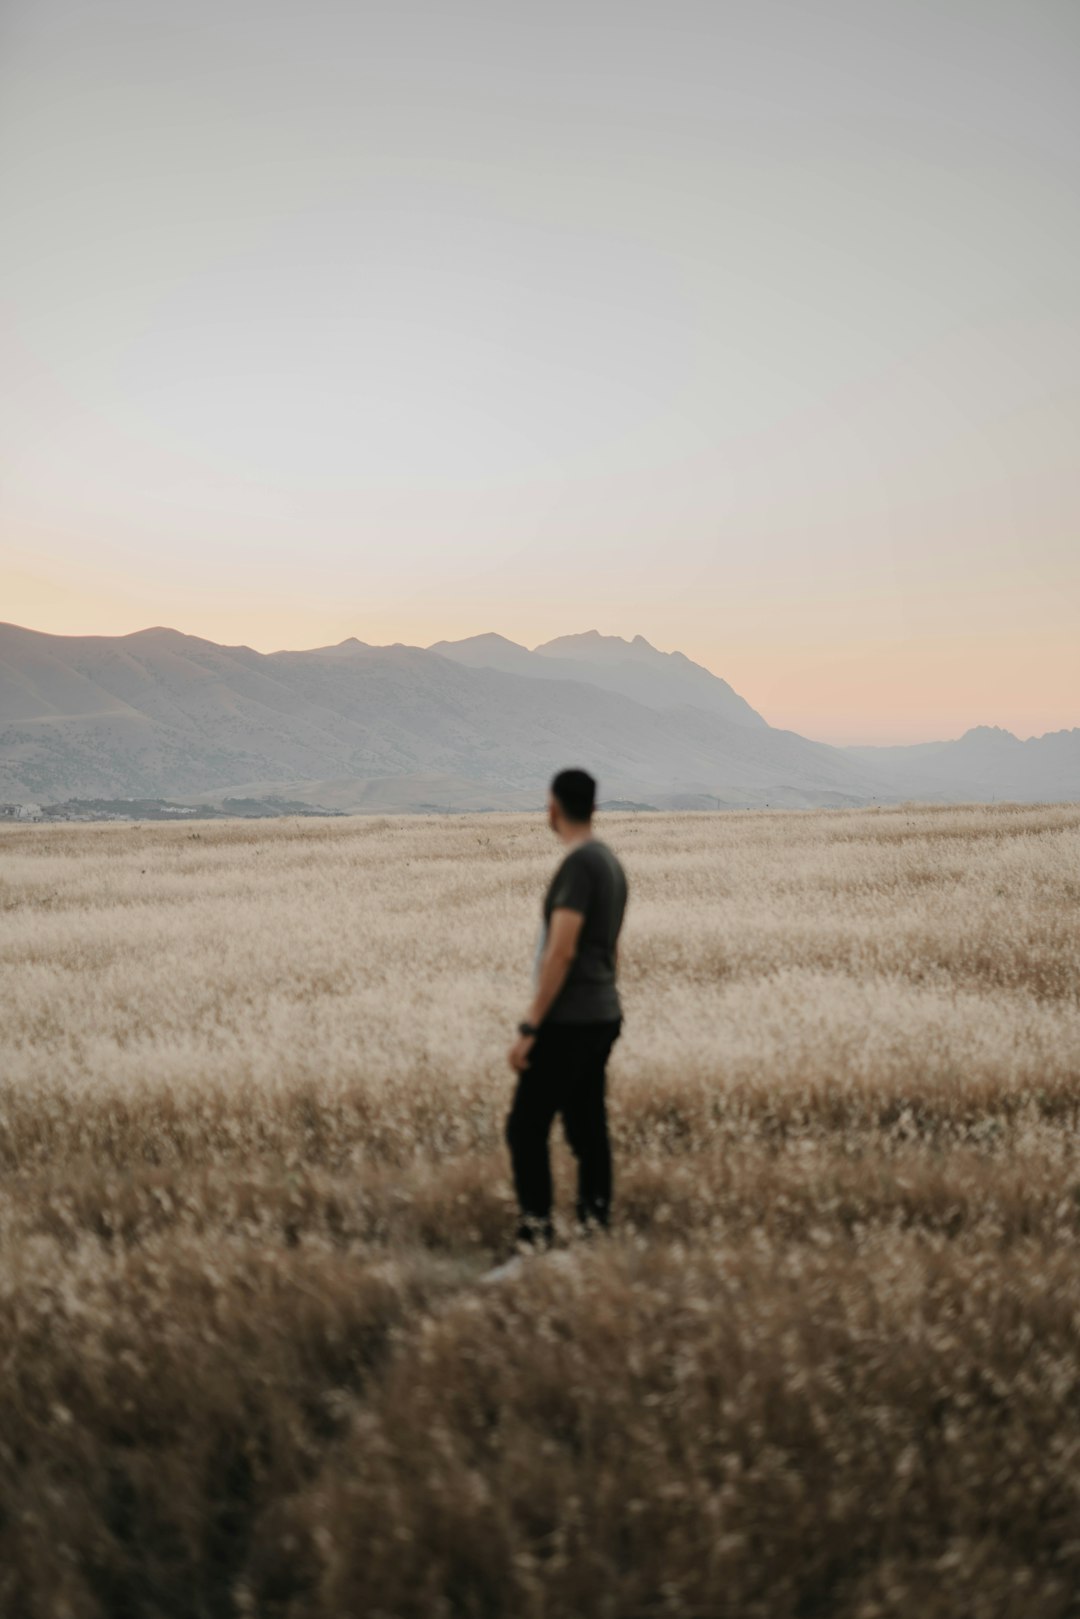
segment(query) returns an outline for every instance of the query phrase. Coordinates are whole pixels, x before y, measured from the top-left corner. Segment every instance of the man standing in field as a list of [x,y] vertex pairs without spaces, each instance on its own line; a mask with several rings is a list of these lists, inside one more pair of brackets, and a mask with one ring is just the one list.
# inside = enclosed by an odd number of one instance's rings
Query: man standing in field
[[605,1101],[606,1063],[621,1029],[622,1011],[616,986],[617,944],[627,897],[627,878],[615,854],[591,832],[596,783],[586,771],[570,768],[555,776],[548,795],[548,822],[568,850],[546,892],[534,966],[534,998],[508,1058],[519,1077],[506,1130],[520,1212],[517,1242],[544,1246],[552,1240],[552,1192],[548,1140],[553,1117],[560,1112],[567,1140],[578,1161],[577,1219],[583,1228],[608,1225],[612,1179]]

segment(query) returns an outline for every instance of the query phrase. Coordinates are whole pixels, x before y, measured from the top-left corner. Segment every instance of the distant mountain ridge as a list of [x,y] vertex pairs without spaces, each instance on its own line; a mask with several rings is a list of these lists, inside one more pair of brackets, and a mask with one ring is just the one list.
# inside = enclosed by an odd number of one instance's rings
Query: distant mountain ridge
[[1080,795],[1080,728],[1065,729],[1022,740],[1004,728],[979,724],[953,740],[903,746],[856,746],[843,749],[900,790],[905,797],[940,798],[968,797],[980,801],[1010,798],[1027,801],[1032,792],[1037,799],[1049,801],[1074,799]]
[[593,631],[554,639],[531,651],[493,632],[454,642],[439,641],[427,650],[473,667],[488,667],[539,678],[584,681],[630,697],[655,709],[687,703],[745,725],[764,726],[768,723],[727,682],[678,652],[662,653],[639,635],[630,642]]
[[979,727],[953,742],[898,749],[835,748],[771,726],[725,681],[678,653],[662,653],[642,638],[569,635],[530,650],[495,634],[431,646],[372,646],[353,637],[335,646],[264,654],[246,646],[227,646],[160,626],[119,637],[57,636],[0,624],[0,802],[127,798],[219,802],[225,797],[279,797],[346,810],[515,809],[539,806],[555,768],[583,763],[598,776],[602,798],[671,808],[842,805],[912,798],[1075,798],[1080,796],[1080,728],[1021,743],[1009,734]]

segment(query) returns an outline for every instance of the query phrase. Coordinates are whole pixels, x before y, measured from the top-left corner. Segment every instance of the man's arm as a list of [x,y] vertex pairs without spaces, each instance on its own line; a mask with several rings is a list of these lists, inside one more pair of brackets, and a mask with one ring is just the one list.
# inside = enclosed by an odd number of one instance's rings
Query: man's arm
[[[552,912],[548,925],[546,942],[540,963],[536,991],[525,1021],[535,1026],[540,1024],[561,990],[577,950],[579,938],[585,917],[583,912],[564,907],[557,907]],[[527,1066],[528,1053],[533,1043],[534,1036],[519,1035],[509,1054],[510,1065],[519,1071]]]
[[536,991],[526,1019],[530,1024],[539,1025],[561,990],[572,962],[576,954],[580,934],[584,921],[584,913],[560,906],[552,911],[548,928],[545,947],[541,960]]

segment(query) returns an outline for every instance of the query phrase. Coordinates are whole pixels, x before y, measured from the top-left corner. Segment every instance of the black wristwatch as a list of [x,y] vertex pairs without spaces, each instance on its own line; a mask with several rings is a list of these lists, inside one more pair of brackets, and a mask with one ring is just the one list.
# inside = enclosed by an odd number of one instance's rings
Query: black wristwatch
[[530,1037],[535,1037],[539,1031],[539,1026],[531,1024],[526,1021],[523,1021],[518,1024],[518,1033],[523,1036]]

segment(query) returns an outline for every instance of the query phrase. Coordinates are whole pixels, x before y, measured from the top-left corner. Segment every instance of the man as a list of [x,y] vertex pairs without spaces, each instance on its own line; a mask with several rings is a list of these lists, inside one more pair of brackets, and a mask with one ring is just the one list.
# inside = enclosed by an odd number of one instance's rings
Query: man
[[584,1229],[608,1224],[612,1179],[605,1101],[605,1065],[621,1029],[622,1011],[616,986],[617,944],[627,897],[626,875],[612,850],[592,834],[596,782],[586,771],[568,768],[554,777],[548,795],[548,822],[568,850],[546,893],[534,965],[534,998],[508,1058],[519,1077],[506,1128],[520,1213],[517,1244],[547,1245],[553,1237],[548,1137],[554,1116],[560,1112],[566,1137],[578,1161],[577,1219]]

